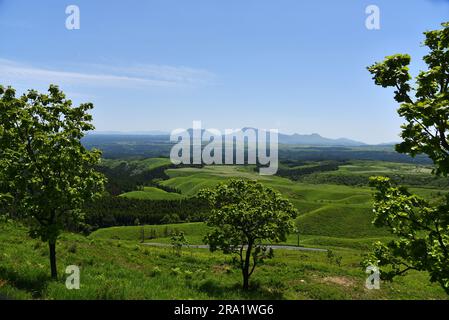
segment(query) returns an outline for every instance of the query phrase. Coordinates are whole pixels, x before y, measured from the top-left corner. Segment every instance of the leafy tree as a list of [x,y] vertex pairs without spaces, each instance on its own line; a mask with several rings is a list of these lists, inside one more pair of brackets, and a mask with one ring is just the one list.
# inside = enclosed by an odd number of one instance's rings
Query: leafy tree
[[[385,87],[395,87],[395,99],[400,105],[398,112],[405,120],[401,135],[404,141],[395,147],[398,152],[415,156],[419,154],[428,155],[435,165],[434,174],[446,176],[449,172],[449,23],[442,23],[442,29],[425,32],[424,44],[430,51],[423,59],[429,70],[420,72],[412,85],[408,66],[412,60],[409,55],[399,54],[387,57],[383,62],[377,63],[368,68],[376,84]],[[368,262],[377,263],[382,269],[384,278],[391,279],[395,276],[403,274],[410,270],[429,271],[431,282],[438,282],[449,295],[449,196],[430,202],[407,191],[406,188],[394,186],[388,178],[378,177],[371,180],[371,185],[377,189],[374,199],[375,225],[387,227],[398,238],[386,244],[377,243],[375,249]]]
[[438,282],[449,295],[449,195],[439,204],[431,203],[420,197],[411,193],[406,188],[393,186],[388,178],[382,177],[373,177],[370,184],[376,188],[374,210],[375,216],[374,225],[380,227],[386,226],[397,238],[386,244],[377,242],[373,251],[366,264],[377,264],[381,269],[382,279],[391,280],[396,276],[404,274],[409,270],[428,271],[431,282]]
[[46,95],[31,90],[17,98],[13,88],[0,87],[0,191],[8,201],[8,212],[11,217],[24,221],[30,228],[30,235],[49,243],[51,274],[52,278],[57,278],[56,253],[56,241],[64,227],[79,224],[83,217],[81,209],[85,201],[91,199],[103,190],[104,176],[93,169],[100,159],[100,151],[87,151],[80,142],[85,132],[94,128],[91,123],[92,117],[86,112],[94,107],[91,103],[82,104],[78,107],[72,107],[72,103],[57,86],[51,85]]
[[428,47],[430,51],[423,59],[428,67],[428,71],[421,71],[416,78],[416,89],[410,82],[412,78],[408,67],[411,61],[411,56],[404,54],[399,54],[387,57],[383,62],[377,63],[367,69],[372,73],[376,85],[395,88],[395,100],[401,104],[397,113],[408,121],[402,127],[401,137],[405,140],[396,147],[397,151],[415,156],[419,154],[427,154],[436,164],[435,173],[447,176],[449,172],[449,91],[449,23],[442,23],[443,29],[424,32],[425,38],[424,45]]
[[162,217],[161,222],[163,224],[174,224],[182,222],[182,221],[179,216],[175,213],[169,213],[171,214],[167,214]]
[[187,246],[188,244],[188,242],[183,231],[179,231],[172,234],[171,239],[171,244],[176,255],[179,256],[181,255],[181,251],[183,246]]
[[287,234],[295,228],[293,220],[297,215],[297,211],[289,201],[282,198],[279,193],[255,181],[247,181],[240,179],[235,179],[220,185],[215,190],[201,190],[200,196],[208,201],[212,209],[207,221],[207,225],[214,228],[205,238],[205,242],[209,244],[211,251],[221,250],[226,254],[235,254],[243,277],[243,287],[246,291],[249,287],[249,280],[257,265],[262,263],[264,259],[273,257],[272,249],[267,247],[264,243],[285,241]]

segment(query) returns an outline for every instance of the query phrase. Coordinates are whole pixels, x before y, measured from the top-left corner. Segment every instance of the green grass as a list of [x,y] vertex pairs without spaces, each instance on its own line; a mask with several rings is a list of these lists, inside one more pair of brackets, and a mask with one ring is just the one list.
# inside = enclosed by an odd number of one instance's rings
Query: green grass
[[150,200],[175,200],[184,198],[184,196],[180,194],[176,193],[167,192],[158,188],[154,187],[144,187],[142,191],[133,191],[120,195],[120,196],[129,198],[133,199]]
[[[80,265],[82,271],[81,290],[70,291],[65,289],[64,281],[51,281],[48,277],[48,259],[47,246],[28,237],[24,228],[12,223],[0,223],[0,294],[19,299],[264,299],[447,299],[447,295],[436,285],[430,285],[428,274],[413,272],[390,283],[382,283],[381,290],[364,290],[366,275],[359,265],[363,255],[369,251],[374,241],[391,239],[389,233],[372,226],[372,190],[366,187],[356,187],[339,185],[296,182],[276,176],[258,176],[253,167],[221,166],[208,166],[200,169],[188,168],[165,170],[171,178],[161,183],[181,190],[182,194],[168,193],[160,189],[148,187],[141,191],[128,193],[121,196],[143,199],[176,199],[195,195],[201,188],[210,187],[233,177],[258,180],[280,192],[294,204],[300,213],[296,221],[300,230],[299,241],[300,246],[331,249],[342,258],[342,265],[338,266],[328,260],[325,253],[280,250],[276,250],[274,259],[259,267],[252,278],[253,288],[249,293],[239,289],[240,273],[230,265],[231,257],[218,253],[211,253],[204,249],[185,249],[180,257],[176,257],[170,248],[151,247],[140,244],[142,227],[117,227],[97,230],[88,237],[70,234],[64,234],[58,243],[58,261],[62,278],[65,265]],[[186,223],[184,224],[144,226],[146,242],[170,243],[170,234],[175,231],[183,231],[190,244],[201,244],[209,228],[203,223]],[[365,162],[361,161],[342,166],[336,174],[374,175],[393,172],[423,175],[428,174],[426,167],[378,162]],[[168,159],[158,158],[141,161],[139,165],[144,167],[165,165]],[[411,190],[425,197],[432,197],[442,190],[427,188],[414,188]],[[286,244],[297,245],[297,234],[288,235]],[[119,165],[119,160],[109,160],[108,165]]]
[[[366,229],[361,229],[354,226],[354,230],[347,228],[338,229],[345,224],[339,222],[335,228],[334,219],[338,220],[339,216],[331,217],[326,217],[325,214],[311,214],[310,217],[306,216],[298,218],[298,224],[300,232],[300,245],[306,246],[310,243],[316,243],[319,247],[326,246],[361,248],[371,244],[375,241],[389,236],[389,233],[379,229],[373,234],[369,221],[366,221]],[[145,242],[170,243],[171,235],[176,232],[183,231],[189,243],[195,245],[204,244],[203,240],[210,228],[205,225],[205,223],[199,222],[197,223],[185,223],[179,224],[157,225],[114,227],[100,229],[92,233],[89,237],[93,239],[105,239],[122,240],[141,241],[142,237],[142,227],[144,230]],[[284,244],[293,245],[297,245],[297,235],[292,233]],[[345,222],[351,223],[346,217]],[[356,220],[358,217],[350,217]],[[308,233],[303,232],[307,229]],[[323,244],[319,244],[321,240]],[[364,230],[367,235],[364,235]],[[360,242],[360,245],[355,243]]]
[[[171,233],[183,231],[189,244],[195,245],[204,244],[203,238],[211,228],[207,227],[205,223],[199,222],[195,223],[189,223],[158,225],[147,225],[143,226],[144,230],[145,242],[162,243],[171,244]],[[300,233],[299,238],[299,242],[300,246],[308,247],[327,248],[347,248],[368,250],[375,241],[392,239],[388,233],[379,232],[379,235],[375,237],[355,238],[350,233],[349,237],[335,236],[326,236]],[[142,240],[142,226],[124,226],[122,227],[101,228],[88,236],[92,239],[113,240],[127,240],[137,242]],[[292,245],[296,246],[298,242],[298,238],[297,234],[292,234],[287,237],[287,241],[280,244]]]
[[297,220],[297,224],[301,234],[326,236],[348,238],[361,238],[381,236],[385,236],[389,234],[388,232],[382,229],[376,228],[372,225],[373,215],[372,210],[368,208],[363,208],[329,205],[325,205],[320,208],[302,215]]
[[164,166],[169,165],[171,164],[171,160],[168,158],[147,158],[149,159],[140,160],[141,164],[147,168],[145,169],[151,170],[160,167]]
[[[296,182],[288,179],[275,176],[260,176],[255,172],[253,167],[223,166],[207,166],[200,169],[194,168],[170,169],[166,171],[170,178],[162,184],[179,189],[186,196],[194,195],[203,188],[210,188],[233,177],[258,180],[266,185],[279,191],[292,202],[299,211],[300,215],[297,220],[302,235],[322,236],[340,238],[372,238],[389,236],[387,232],[372,225],[373,216],[372,209],[372,190],[367,187],[359,187],[329,184],[319,184]],[[424,171],[428,174],[426,167],[404,164],[387,163],[375,161],[366,161],[365,171],[380,174],[382,170],[388,172],[403,172],[407,170],[418,172]],[[425,197],[430,197],[441,191],[436,189],[426,188],[411,188],[411,190]],[[342,170],[357,172],[363,167],[363,161],[356,161],[352,164],[344,166]]]
[[166,170],[170,178],[162,183],[168,186],[175,187],[187,196],[192,196],[203,188],[212,187],[232,177],[240,177],[250,179],[257,179],[266,185],[275,189],[291,200],[301,215],[297,219],[301,234],[349,238],[385,236],[385,231],[375,228],[371,223],[373,216],[371,207],[372,197],[370,188],[330,185],[301,183],[274,176],[260,176],[249,167],[221,166],[209,166],[201,169],[192,168],[174,169]]
[[[252,287],[249,292],[243,292],[240,288],[241,276],[239,271],[230,264],[231,258],[220,253],[212,253],[204,249],[184,249],[180,257],[175,256],[170,248],[159,248],[140,245],[135,241],[95,239],[72,234],[63,234],[57,244],[59,272],[60,281],[50,281],[47,247],[43,242],[29,238],[24,228],[12,223],[0,223],[0,295],[18,299],[230,299],[447,299],[447,295],[437,286],[428,283],[428,276],[424,273],[412,273],[392,283],[381,283],[381,290],[366,290],[364,286],[366,275],[358,265],[361,258],[359,250],[344,248],[334,250],[335,254],[342,256],[342,266],[329,262],[325,252],[301,252],[282,250],[275,250],[275,258],[258,267],[251,279]],[[66,290],[64,268],[69,265],[78,265],[81,270],[81,290]]]
[[[209,229],[204,223],[198,222],[200,223],[187,223],[163,225],[148,225],[144,226],[144,234],[147,241],[166,243],[170,242],[171,233],[182,231],[185,235],[190,244],[199,244],[203,243],[203,238]],[[127,227],[113,227],[100,229],[92,233],[89,237],[93,239],[108,239],[125,240],[140,241],[142,237],[142,227],[138,226],[131,226]],[[153,239],[149,239],[149,237],[154,237]]]

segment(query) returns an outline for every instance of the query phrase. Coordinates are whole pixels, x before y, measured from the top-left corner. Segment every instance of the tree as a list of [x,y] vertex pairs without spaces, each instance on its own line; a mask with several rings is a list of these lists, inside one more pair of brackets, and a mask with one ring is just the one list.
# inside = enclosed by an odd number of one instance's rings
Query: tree
[[[424,44],[430,51],[423,59],[429,70],[420,72],[416,78],[414,86],[410,83],[412,79],[408,67],[411,61],[410,55],[399,54],[387,57],[383,62],[377,63],[367,69],[372,73],[376,85],[395,88],[395,99],[400,105],[398,112],[405,120],[401,135],[403,142],[395,146],[398,152],[415,156],[419,154],[427,154],[435,166],[433,174],[447,176],[449,171],[449,23],[442,23],[442,29],[425,32]],[[397,238],[386,244],[377,243],[373,252],[367,262],[378,264],[382,269],[383,277],[390,280],[411,270],[428,271],[432,282],[438,282],[449,295],[449,196],[433,199],[431,202],[409,192],[406,188],[394,186],[388,178],[377,177],[371,179],[371,185],[377,189],[374,198],[375,225],[387,227]]]
[[99,161],[101,154],[98,150],[89,151],[83,147],[80,141],[85,132],[94,128],[91,122],[92,116],[86,112],[94,107],[91,103],[82,104],[78,107],[72,107],[72,102],[66,99],[64,94],[57,86],[51,85],[47,94],[41,94],[31,89],[20,97],[16,97],[14,88],[0,88],[0,192],[8,202],[8,213],[11,218],[20,219],[30,227],[30,235],[49,243],[51,277],[57,279],[56,252],[56,242],[64,227],[76,225],[82,221],[83,216],[81,210],[85,201],[92,199],[103,190],[104,179],[103,175],[95,171],[94,167]]
[[198,196],[207,200],[212,209],[207,219],[207,225],[214,228],[205,238],[205,242],[209,244],[211,251],[221,250],[226,254],[236,254],[237,262],[242,272],[243,280],[243,289],[247,290],[249,286],[249,280],[257,265],[262,263],[264,259],[273,257],[272,249],[264,245],[267,241],[275,243],[285,241],[287,234],[295,228],[293,220],[297,215],[297,211],[289,201],[282,198],[279,193],[255,181],[247,181],[240,179],[234,179],[220,185],[215,190],[202,190]]
[[174,232],[171,237],[171,244],[173,248],[174,253],[178,256],[181,256],[182,247],[188,245],[188,242],[183,231],[176,231],[178,232]]

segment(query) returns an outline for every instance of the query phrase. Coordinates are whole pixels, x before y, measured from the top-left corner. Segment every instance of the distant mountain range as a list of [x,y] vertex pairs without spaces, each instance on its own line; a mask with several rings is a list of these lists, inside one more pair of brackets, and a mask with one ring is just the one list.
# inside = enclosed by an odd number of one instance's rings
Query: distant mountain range
[[[287,134],[279,133],[278,138],[280,144],[297,145],[322,146],[337,146],[348,147],[367,146],[368,144],[358,141],[346,138],[342,138],[334,139],[324,137],[316,133],[310,134]],[[91,134],[100,135],[112,135],[131,136],[135,135],[144,136],[146,135],[151,136],[167,137],[168,141],[170,133],[162,131],[135,131],[131,132],[109,131],[97,131]],[[253,128],[243,128],[242,131],[245,131]],[[388,144],[380,144],[383,145],[390,145],[394,143]],[[192,128],[187,131],[192,132]],[[201,130],[204,132],[205,130]]]
[[321,135],[315,133],[307,135],[295,134],[290,135],[279,133],[279,143],[284,144],[298,144],[305,145],[328,146],[362,146],[367,145],[366,143],[345,138],[334,139],[322,137]]

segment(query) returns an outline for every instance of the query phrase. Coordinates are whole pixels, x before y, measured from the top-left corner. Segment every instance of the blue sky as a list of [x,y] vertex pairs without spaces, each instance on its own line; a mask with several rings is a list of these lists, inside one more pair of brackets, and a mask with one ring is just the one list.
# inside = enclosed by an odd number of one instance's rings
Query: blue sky
[[[366,67],[387,55],[397,53],[410,53],[413,58],[413,74],[425,67],[420,61],[426,50],[420,46],[422,31],[437,28],[441,22],[449,20],[449,1],[441,0],[326,0],[159,0],[108,1],[104,0],[68,1],[0,0],[0,27],[2,32],[0,48],[0,84],[13,86],[20,92],[30,88],[45,90],[51,82],[58,84],[75,103],[90,101],[95,104],[94,119],[97,130],[137,131],[164,130],[191,126],[193,120],[201,120],[205,128],[237,128],[247,126],[270,129],[275,128],[287,133],[318,133],[331,138],[346,137],[371,143],[397,141],[401,120],[397,115],[391,91],[374,86]],[[365,29],[365,9],[370,3],[380,7],[381,30]],[[81,13],[81,30],[66,30],[66,7],[72,4],[78,5]]]

